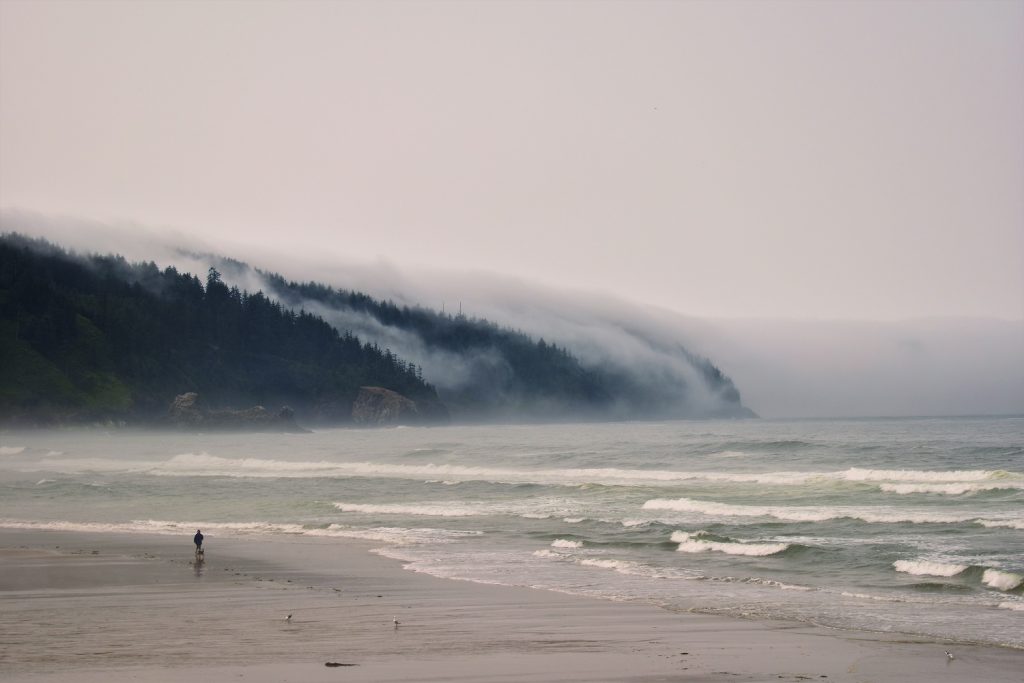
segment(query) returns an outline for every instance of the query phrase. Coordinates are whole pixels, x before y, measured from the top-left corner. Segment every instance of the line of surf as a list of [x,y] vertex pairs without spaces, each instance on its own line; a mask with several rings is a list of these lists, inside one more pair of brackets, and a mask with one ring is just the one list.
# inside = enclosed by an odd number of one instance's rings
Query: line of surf
[[992,528],[1024,529],[1024,517],[1019,516],[990,519],[976,513],[947,513],[924,510],[901,509],[884,506],[871,507],[831,506],[774,506],[740,505],[683,498],[673,499],[650,499],[643,504],[643,509],[697,514],[709,517],[731,518],[765,517],[794,522],[819,522],[847,518],[874,524],[906,523],[915,524],[937,523],[946,524],[971,523]]
[[656,470],[605,468],[520,469],[454,464],[400,464],[373,462],[297,461],[255,458],[223,458],[203,452],[178,454],[165,461],[128,461],[98,458],[82,459],[60,458],[43,458],[31,464],[33,470],[72,472],[94,471],[115,472],[141,472],[157,476],[209,476],[243,478],[329,478],[372,477],[446,481],[481,481],[516,484],[524,483],[575,486],[588,484],[637,486],[641,485],[658,486],[697,481],[785,486],[847,482],[875,485],[886,491],[902,493],[895,485],[937,486],[942,485],[959,486],[974,484],[973,491],[988,488],[1024,488],[1024,473],[995,470],[957,470],[949,471],[851,469],[828,472],[783,471],[767,472],[731,472]]

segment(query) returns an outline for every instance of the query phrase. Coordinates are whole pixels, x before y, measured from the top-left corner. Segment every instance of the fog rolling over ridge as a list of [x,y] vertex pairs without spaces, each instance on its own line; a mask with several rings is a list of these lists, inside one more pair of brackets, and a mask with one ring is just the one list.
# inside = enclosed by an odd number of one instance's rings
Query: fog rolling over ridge
[[[385,263],[330,266],[311,261],[300,265],[283,260],[277,269],[292,278],[319,280],[412,306],[424,305],[466,312],[568,347],[585,363],[633,368],[635,377],[658,383],[672,377],[690,378],[695,369],[679,348],[708,359],[735,383],[745,405],[762,417],[856,417],[1024,414],[1024,319],[934,317],[897,320],[766,319],[698,318],[618,299],[614,295],[556,289],[492,273],[427,271]],[[394,340],[394,348],[403,348],[418,363],[417,339],[363,315],[334,311],[356,329],[378,328],[375,333]],[[439,365],[451,373],[448,378],[429,378],[440,388],[472,377],[474,368],[441,357]],[[494,359],[479,357],[476,362],[485,367]]]
[[[434,310],[421,305],[419,288],[389,292],[389,300],[381,302],[356,291],[337,290],[311,283],[301,284],[254,269],[243,263],[212,257],[211,263],[242,288],[258,289],[282,301],[287,307],[312,312],[340,330],[348,330],[422,367],[424,375],[456,416],[465,419],[593,419],[751,417],[755,414],[743,406],[735,384],[707,358],[695,355],[676,339],[641,326],[625,326],[590,315],[567,299],[564,308],[539,303],[554,293],[509,282],[493,292],[506,291],[512,296],[511,302],[479,306],[473,314]],[[540,368],[536,363],[537,353],[548,358],[549,364]],[[324,272],[318,279],[330,284],[338,278]],[[370,285],[353,288],[376,293]],[[478,280],[472,286],[489,285]]]
[[[196,391],[220,411],[241,406],[285,403],[316,423],[393,421],[399,417],[366,412],[363,387],[381,387],[413,401],[411,421],[447,413],[456,421],[541,421],[750,417],[733,383],[709,360],[696,356],[676,341],[647,340],[635,330],[620,331],[614,341],[548,326],[548,338],[479,317],[403,305],[315,281],[295,282],[231,258],[182,248],[129,250],[133,263],[114,253],[71,254],[49,241],[31,240],[10,232],[2,240],[5,275],[0,282],[5,353],[19,360],[4,377],[9,420],[158,419],[161,408],[183,393]],[[432,408],[439,397],[446,410]],[[323,331],[334,327],[335,341]],[[202,420],[186,410],[187,420]]]
[[[735,382],[745,405],[764,417],[834,417],[999,414],[1024,414],[1024,320],[939,318],[883,321],[752,319],[703,319],[620,300],[611,293],[569,291],[486,272],[454,272],[402,267],[386,262],[333,262],[311,255],[270,254],[242,246],[215,244],[184,235],[6,210],[0,212],[0,229],[46,238],[82,252],[117,252],[132,260],[151,260],[204,276],[209,265],[217,265],[229,282],[252,292],[263,289],[269,296],[274,288],[258,270],[280,272],[287,280],[320,282],[395,302],[399,306],[418,306],[483,318],[570,350],[583,366],[628,371],[634,385],[652,383],[670,396],[679,379],[689,382],[686,400],[711,409],[720,398],[694,377],[702,373],[681,347],[710,361]],[[334,307],[296,293],[276,292],[294,303],[423,367],[425,377],[443,394],[502,377],[505,361],[495,353],[481,348],[469,354],[426,344],[421,335],[357,309]],[[219,259],[215,261],[196,253],[223,253],[247,261],[253,269]]]

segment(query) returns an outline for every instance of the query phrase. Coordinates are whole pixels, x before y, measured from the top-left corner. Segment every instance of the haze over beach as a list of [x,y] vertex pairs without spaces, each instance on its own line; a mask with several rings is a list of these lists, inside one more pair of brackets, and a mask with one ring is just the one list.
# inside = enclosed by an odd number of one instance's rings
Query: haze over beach
[[[0,666],[18,681],[183,680],[200,676],[187,652],[220,678],[332,680],[369,680],[649,680],[1020,681],[1024,649],[1024,192],[1024,2],[442,2],[136,2],[0,0],[0,597],[5,607]],[[196,527],[207,533],[207,556],[192,555]]]

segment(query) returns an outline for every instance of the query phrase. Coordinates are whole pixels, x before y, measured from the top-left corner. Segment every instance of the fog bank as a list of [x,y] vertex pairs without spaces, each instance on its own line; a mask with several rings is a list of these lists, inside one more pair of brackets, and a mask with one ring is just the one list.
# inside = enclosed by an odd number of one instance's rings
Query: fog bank
[[687,327],[697,351],[712,353],[716,362],[731,375],[744,396],[745,403],[765,417],[926,416],[1024,414],[1024,322],[982,318],[932,318],[891,322],[824,320],[690,320]]
[[[339,263],[316,258],[270,254],[235,244],[214,244],[179,233],[6,211],[0,212],[0,230],[41,237],[80,251],[121,253],[130,260],[150,260],[203,276],[214,261],[204,254],[217,252],[297,281],[316,281],[409,305],[484,318],[563,346],[588,364],[614,363],[636,367],[670,367],[669,373],[688,377],[689,370],[672,357],[680,345],[710,360],[735,382],[746,405],[764,417],[832,417],[1024,414],[1024,321],[983,318],[936,318],[896,321],[740,319],[703,319],[619,299],[612,292],[569,291],[490,272],[459,272],[406,268],[382,261]],[[473,370],[418,345],[416,341],[365,317],[340,318],[311,305],[310,309],[336,324],[411,353],[413,361],[428,367],[444,367],[451,376],[430,378],[440,384],[459,385]],[[264,281],[249,270],[225,274],[249,292],[267,288]]]

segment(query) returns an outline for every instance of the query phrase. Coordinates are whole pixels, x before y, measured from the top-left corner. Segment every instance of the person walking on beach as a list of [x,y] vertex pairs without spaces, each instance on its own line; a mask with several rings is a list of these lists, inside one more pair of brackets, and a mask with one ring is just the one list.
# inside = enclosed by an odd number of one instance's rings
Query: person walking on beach
[[196,554],[200,553],[202,550],[202,544],[204,537],[200,530],[198,528],[193,540],[196,547]]

